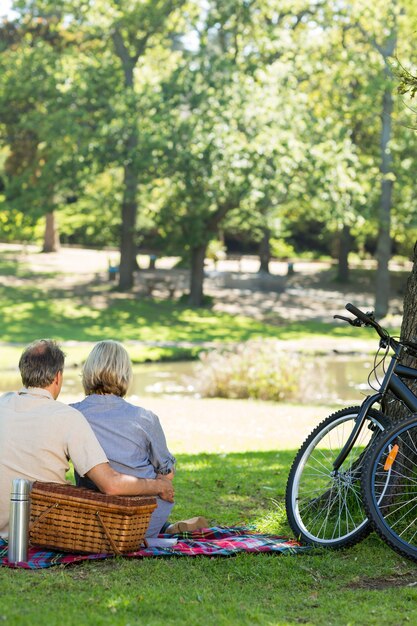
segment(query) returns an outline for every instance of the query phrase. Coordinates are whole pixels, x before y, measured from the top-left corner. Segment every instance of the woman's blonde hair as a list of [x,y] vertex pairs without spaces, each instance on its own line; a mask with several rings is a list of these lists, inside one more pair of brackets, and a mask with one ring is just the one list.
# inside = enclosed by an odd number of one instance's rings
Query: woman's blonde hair
[[86,395],[97,394],[113,394],[121,397],[125,396],[132,379],[132,366],[128,353],[121,343],[111,340],[98,342],[93,348],[84,365],[82,375],[82,382]]

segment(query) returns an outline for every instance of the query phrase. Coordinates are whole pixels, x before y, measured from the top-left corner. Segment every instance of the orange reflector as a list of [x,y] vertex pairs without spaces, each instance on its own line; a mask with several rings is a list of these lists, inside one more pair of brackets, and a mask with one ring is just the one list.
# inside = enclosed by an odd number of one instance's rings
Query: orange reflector
[[395,444],[392,449],[389,453],[386,459],[384,466],[384,470],[386,470],[386,471],[390,470],[394,462],[399,450],[399,445]]

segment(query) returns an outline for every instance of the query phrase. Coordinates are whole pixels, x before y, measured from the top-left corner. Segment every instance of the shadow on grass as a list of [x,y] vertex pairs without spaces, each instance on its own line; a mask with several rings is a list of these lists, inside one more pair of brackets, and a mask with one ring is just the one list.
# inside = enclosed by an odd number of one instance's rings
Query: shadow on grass
[[38,271],[36,272],[31,269],[28,264],[22,263],[15,258],[12,253],[3,252],[0,261],[0,276],[14,277],[22,279],[39,279],[52,278],[57,276],[57,273],[52,271],[47,272],[43,271]]
[[248,339],[253,336],[266,334],[269,327],[248,318],[213,313],[204,309],[194,310],[172,302],[147,299],[137,300],[123,296],[94,305],[86,302],[66,291],[53,293],[54,297],[39,288],[1,286],[0,291],[0,310],[3,341],[18,342],[30,341],[35,337],[51,336],[63,340],[97,341],[106,336],[123,340],[137,340],[154,342],[185,341],[197,342],[212,341],[236,341]]
[[[349,271],[349,280],[346,282],[339,280],[337,274],[337,267],[334,266],[329,269],[314,272],[308,276],[308,286],[330,291],[337,290],[342,292],[346,291],[350,294],[358,294],[359,297],[365,292],[374,293],[377,270],[375,269],[360,267],[351,267]],[[390,281],[391,295],[403,295],[405,291],[407,281],[410,274],[408,269],[390,270]]]
[[[205,342],[237,342],[259,337],[283,339],[297,339],[304,336],[324,335],[338,337],[358,336],[357,329],[348,328],[345,324],[314,321],[299,322],[286,325],[271,325],[249,318],[213,312],[206,309],[192,309],[181,303],[172,301],[159,301],[148,298],[134,297],[130,294],[109,293],[109,284],[103,285],[99,291],[90,291],[94,284],[78,285],[74,288],[46,290],[39,287],[39,278],[49,276],[45,273],[33,273],[22,264],[17,264],[12,258],[4,257],[0,262],[0,275],[25,278],[24,284],[0,286],[0,304],[1,340],[9,342],[26,343],[38,337],[53,337],[59,340],[97,341],[106,338],[152,342],[189,342],[197,344]],[[373,270],[352,270],[355,279],[349,287],[350,291],[358,283],[369,281]],[[331,271],[326,279],[315,274],[313,280],[325,281],[325,288],[335,289],[335,282],[330,281]],[[372,329],[364,329],[360,335],[365,339],[372,336]],[[401,273],[401,281],[405,280],[405,272]]]
[[[33,286],[10,287],[2,285],[0,291],[1,341],[25,343],[39,337],[52,337],[59,340],[96,341],[106,338],[152,342],[189,342],[193,343],[214,342],[237,342],[259,337],[283,339],[295,339],[306,335],[357,336],[357,330],[315,321],[295,323],[279,327],[266,324],[244,317],[212,312],[205,309],[192,309],[171,301],[159,301],[147,298],[137,299],[121,294],[115,298],[108,298],[106,293],[99,303],[95,298],[80,297],[67,290],[49,292]],[[364,330],[364,338],[371,335]]]

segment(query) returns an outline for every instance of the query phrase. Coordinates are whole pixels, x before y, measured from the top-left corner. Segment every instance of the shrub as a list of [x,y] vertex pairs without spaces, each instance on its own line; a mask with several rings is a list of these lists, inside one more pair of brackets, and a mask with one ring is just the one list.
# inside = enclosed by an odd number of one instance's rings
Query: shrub
[[238,344],[231,348],[202,353],[200,357],[201,363],[197,370],[197,390],[203,397],[217,397],[237,399],[251,398],[263,400],[282,401],[295,398],[299,392],[302,368],[302,361],[298,356],[285,354],[277,348],[277,342],[270,340],[251,340],[244,343]]
[[279,239],[271,238],[270,242],[271,254],[273,258],[282,259],[286,259],[297,256],[294,247],[283,239]]

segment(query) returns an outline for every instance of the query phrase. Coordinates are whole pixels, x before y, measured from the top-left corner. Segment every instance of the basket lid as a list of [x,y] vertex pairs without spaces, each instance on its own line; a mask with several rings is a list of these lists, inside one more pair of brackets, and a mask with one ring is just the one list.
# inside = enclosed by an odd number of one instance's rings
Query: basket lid
[[32,486],[31,497],[38,495],[49,495],[59,500],[66,500],[70,499],[79,500],[96,504],[111,505],[126,507],[136,507],[146,505],[156,505],[156,498],[152,496],[121,496],[109,495],[96,491],[82,487],[78,487],[68,484],[63,484],[51,482],[47,482],[35,481]]

